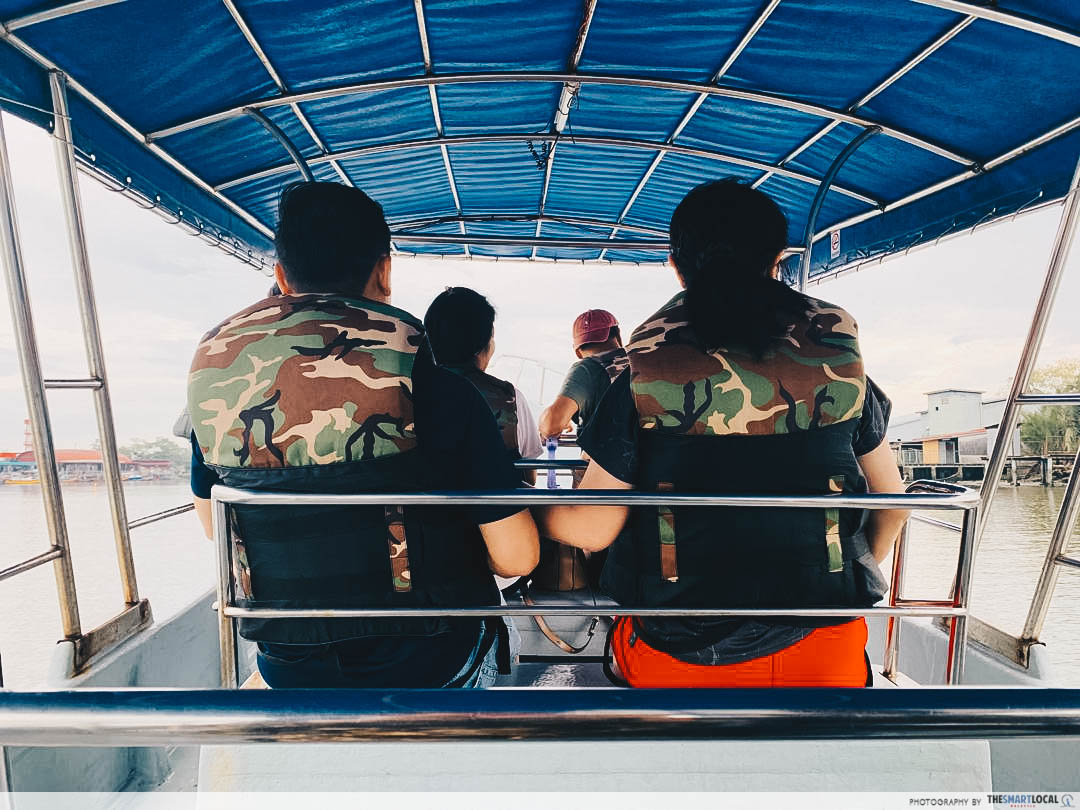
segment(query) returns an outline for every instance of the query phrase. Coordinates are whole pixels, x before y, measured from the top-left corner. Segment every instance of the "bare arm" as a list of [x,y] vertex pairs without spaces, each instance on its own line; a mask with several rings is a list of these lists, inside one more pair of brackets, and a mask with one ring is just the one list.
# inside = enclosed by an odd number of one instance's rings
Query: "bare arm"
[[[578,547],[588,551],[598,551],[611,546],[628,519],[629,508],[623,506],[560,505],[533,508],[543,534],[564,544]],[[580,489],[631,490],[632,485],[615,478],[594,461],[589,462]]]
[[488,551],[489,565],[493,573],[506,577],[525,576],[535,569],[539,561],[539,537],[537,527],[529,510],[525,509],[506,518],[479,526],[484,541]]
[[193,496],[193,502],[195,510],[204,529],[207,538],[213,540],[211,500]]
[[[903,493],[905,488],[891,450],[886,439],[882,441],[876,448],[857,459],[871,493]],[[870,513],[868,532],[871,550],[875,558],[880,562],[886,558],[892,550],[898,534],[910,515],[909,510],[875,510]]]
[[557,436],[569,428],[573,417],[578,411],[578,404],[571,398],[561,394],[541,413],[538,423],[539,432],[542,437]]

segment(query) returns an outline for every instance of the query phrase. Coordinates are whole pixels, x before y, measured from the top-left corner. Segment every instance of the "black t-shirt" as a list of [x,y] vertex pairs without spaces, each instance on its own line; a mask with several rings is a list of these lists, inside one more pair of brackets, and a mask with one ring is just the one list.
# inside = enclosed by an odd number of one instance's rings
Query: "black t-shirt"
[[[520,478],[507,454],[495,418],[478,390],[464,378],[435,365],[423,349],[416,357],[413,370],[414,416],[419,449],[432,487],[450,490],[508,490],[520,487]],[[333,644],[334,651],[346,666],[357,687],[398,685],[404,688],[443,685],[461,670],[480,636],[481,622],[462,621],[454,632],[423,640],[364,639]],[[206,465],[193,434],[192,443],[191,490],[196,497],[209,498],[212,486],[220,481],[216,473]],[[500,520],[522,511],[521,507],[464,506],[472,521],[479,525]],[[263,644],[264,652],[294,659],[299,651],[296,645]]]

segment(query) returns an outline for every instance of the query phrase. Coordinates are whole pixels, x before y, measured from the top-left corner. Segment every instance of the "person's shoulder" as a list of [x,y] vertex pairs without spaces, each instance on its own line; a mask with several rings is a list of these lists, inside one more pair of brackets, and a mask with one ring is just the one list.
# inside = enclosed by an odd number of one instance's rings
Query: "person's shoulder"
[[474,401],[483,401],[481,393],[472,382],[462,375],[436,364],[432,363],[427,366],[422,385],[416,387],[415,394],[418,404],[434,406],[456,416],[462,416],[454,410],[468,405]]
[[380,316],[402,322],[420,332],[424,331],[422,321],[411,313],[405,310],[388,303],[379,302],[368,299],[343,298],[331,299],[351,308],[363,310],[369,313],[377,320]]
[[650,348],[655,341],[673,330],[686,324],[685,307],[684,309],[685,293],[680,291],[634,329],[628,342],[625,347],[628,354],[638,350]]
[[200,343],[210,340],[223,332],[227,332],[242,325],[248,324],[255,325],[264,324],[273,322],[279,318],[282,310],[277,302],[282,296],[272,296],[257,301],[252,304],[225,318],[205,333],[200,339]]
[[215,339],[245,333],[266,335],[266,329],[287,321],[291,323],[324,319],[363,332],[371,331],[384,335],[383,342],[405,347],[418,345],[424,332],[423,322],[407,311],[379,302],[342,296],[312,293],[283,294],[266,297],[227,317],[200,338],[199,345],[209,344],[213,347]]
[[841,306],[819,299],[807,296],[810,307],[810,320],[820,320],[831,321],[834,327],[834,331],[858,334],[858,325],[853,315]]
[[485,371],[481,373],[486,380],[493,386],[500,390],[504,396],[508,399],[513,396],[520,397],[520,392],[514,384]]

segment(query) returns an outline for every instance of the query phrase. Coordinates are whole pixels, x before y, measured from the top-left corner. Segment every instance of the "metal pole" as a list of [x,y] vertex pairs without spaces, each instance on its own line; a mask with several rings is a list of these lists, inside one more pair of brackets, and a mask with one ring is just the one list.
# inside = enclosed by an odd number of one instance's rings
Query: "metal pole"
[[[12,791],[12,787],[7,749],[4,745],[0,744],[0,810],[11,810],[10,795]],[[2,660],[0,658],[0,691],[4,690],[4,684]]]
[[853,153],[869,139],[881,131],[880,126],[871,126],[864,129],[849,142],[833,161],[820,183],[809,212],[804,235],[804,251],[802,257],[800,272],[799,291],[805,291],[808,282],[811,264],[811,256],[817,218],[832,184],[840,170]]
[[151,689],[16,692],[0,694],[0,740],[12,745],[98,747],[291,743],[519,740],[673,741],[723,739],[758,740],[980,739],[1006,737],[1075,737],[1080,734],[1080,712],[1076,690],[1006,688],[954,689],[928,687],[919,689],[622,689],[568,688],[510,689],[272,689],[247,691]]
[[1078,450],[1059,511],[1055,526],[1020,639],[1021,643],[1028,646],[1037,640],[1041,632],[1055,587],[1060,566],[1058,560],[1064,553],[1068,545],[1080,511],[1080,448]]
[[237,645],[233,618],[228,615],[226,609],[232,606],[232,566],[227,507],[225,502],[212,498],[212,527],[218,554],[217,600],[219,635],[221,684],[225,688],[235,688],[239,687],[238,674]]
[[270,119],[260,110],[253,108],[247,108],[245,112],[261,124],[283,147],[296,165],[304,180],[308,182],[314,182],[315,178],[309,166],[299,151],[281,128]]
[[515,506],[526,507],[555,504],[566,505],[713,507],[826,509],[836,508],[926,510],[974,509],[979,503],[977,493],[961,488],[950,494],[919,494],[879,493],[855,495],[759,495],[687,493],[584,489],[553,492],[545,489],[526,488],[513,490],[463,492],[459,491],[318,493],[266,490],[247,490],[215,485],[214,497],[233,505],[272,506],[382,506],[389,504],[407,506]]
[[975,549],[980,543],[1006,460],[1010,454],[1022,404],[1021,400],[1028,386],[1053,309],[1054,304],[1080,218],[1080,158],[1078,158],[1069,192],[1066,196],[1044,282],[1009,395],[999,425],[994,447],[987,464],[981,495],[981,516],[976,532]]
[[49,73],[54,113],[54,147],[80,309],[85,347],[90,376],[101,383],[93,392],[104,474],[107,486],[120,579],[125,603],[130,606],[140,602],[132,553],[111,403],[108,390],[104,356],[83,224],[82,210],[67,99],[66,77],[57,70]]
[[51,546],[63,550],[54,565],[62,629],[65,638],[74,639],[82,634],[64,510],[52,439],[52,433],[31,310],[26,275],[23,267],[9,160],[2,121],[0,117],[0,240],[14,334],[26,399]]
[[979,510],[977,506],[964,511],[956,575],[954,580],[953,599],[954,606],[966,612],[962,615],[954,616],[950,622],[945,680],[947,685],[958,685],[963,682],[967,645],[968,629],[967,613],[970,605],[970,592],[974,558],[974,551]]
[[[890,587],[890,606],[896,607],[901,599],[906,563],[906,555],[911,525],[909,520],[904,524],[895,546]],[[899,616],[890,616],[887,622],[883,674],[892,681],[898,672],[899,648],[902,620]]]

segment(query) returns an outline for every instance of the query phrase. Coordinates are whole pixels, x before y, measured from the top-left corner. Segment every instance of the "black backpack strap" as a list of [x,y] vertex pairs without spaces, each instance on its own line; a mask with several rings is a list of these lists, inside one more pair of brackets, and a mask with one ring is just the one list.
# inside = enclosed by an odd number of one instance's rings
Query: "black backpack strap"
[[611,666],[612,659],[612,637],[620,620],[616,619],[611,624],[606,635],[605,640],[604,652],[602,665],[604,674],[612,684],[619,687],[630,688],[630,684],[615,673]]
[[501,616],[485,618],[485,626],[489,632],[493,631],[494,643],[497,643],[496,656],[498,671],[499,675],[509,675],[511,671],[509,627]]

